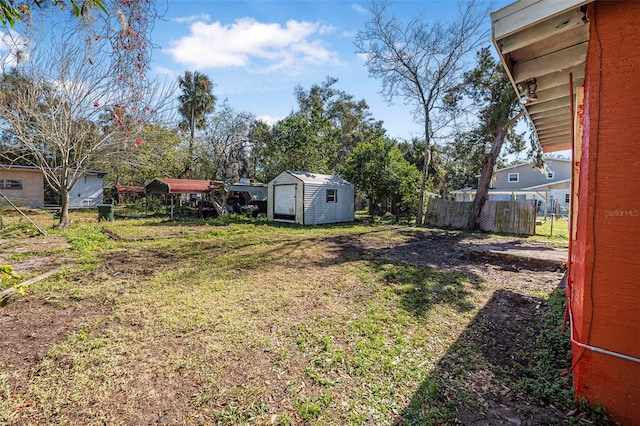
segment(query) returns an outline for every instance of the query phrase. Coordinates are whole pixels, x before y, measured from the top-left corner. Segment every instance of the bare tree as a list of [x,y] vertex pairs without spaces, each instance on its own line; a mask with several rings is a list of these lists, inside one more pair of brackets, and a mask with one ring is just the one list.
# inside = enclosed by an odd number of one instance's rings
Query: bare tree
[[46,42],[37,42],[35,37],[27,41],[15,39],[13,49],[21,49],[23,60],[13,64],[2,76],[0,95],[0,127],[3,132],[1,156],[6,160],[35,166],[42,170],[46,182],[61,196],[61,207],[59,228],[63,230],[69,228],[69,192],[96,159],[118,149],[120,145],[141,143],[144,125],[154,121],[170,97],[157,92],[159,87],[149,82],[137,87],[135,93],[118,84],[122,64],[114,60],[108,39],[97,39],[87,42],[86,31],[77,20],[66,20],[64,24],[57,24],[56,31],[49,32]]
[[414,118],[424,126],[424,135],[425,145],[422,181],[416,222],[421,225],[423,220],[424,199],[430,160],[430,147],[435,134],[444,126],[442,120],[445,114],[439,114],[447,105],[446,92],[459,81],[466,63],[468,54],[474,52],[484,40],[486,33],[483,26],[487,16],[487,11],[479,10],[473,1],[459,7],[459,15],[456,21],[446,24],[438,21],[429,23],[423,16],[419,16],[404,24],[389,12],[389,1],[381,1],[373,0],[371,7],[372,19],[366,23],[364,30],[359,32],[356,39],[357,52],[365,55],[369,76],[382,80],[382,94],[389,103],[397,96],[402,96],[406,103],[414,107]]
[[213,169],[210,175],[213,180],[236,181],[241,177],[246,177],[253,169],[250,164],[249,135],[255,118],[252,114],[244,112],[236,112],[226,99],[222,104],[220,110],[212,117],[207,126],[206,141],[209,159],[212,163]]

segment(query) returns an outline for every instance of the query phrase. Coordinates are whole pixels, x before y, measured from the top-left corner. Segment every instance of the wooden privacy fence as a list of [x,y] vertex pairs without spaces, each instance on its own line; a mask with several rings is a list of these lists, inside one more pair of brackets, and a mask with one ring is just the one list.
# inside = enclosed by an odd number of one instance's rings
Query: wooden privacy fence
[[[531,235],[535,234],[536,211],[537,205],[535,200],[520,200],[516,201],[487,201],[482,210],[480,218],[480,229],[484,231],[516,234]],[[463,229],[467,227],[472,205],[472,202],[459,202],[432,198],[427,206],[425,214],[425,223],[431,226],[447,228]]]

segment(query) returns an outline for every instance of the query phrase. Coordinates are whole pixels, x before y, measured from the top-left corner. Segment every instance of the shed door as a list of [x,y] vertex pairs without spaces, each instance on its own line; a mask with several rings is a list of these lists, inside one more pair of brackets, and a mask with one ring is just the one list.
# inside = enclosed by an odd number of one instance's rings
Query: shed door
[[292,185],[280,185],[274,186],[274,219],[291,220],[295,220],[296,208],[295,209],[296,193],[296,184]]

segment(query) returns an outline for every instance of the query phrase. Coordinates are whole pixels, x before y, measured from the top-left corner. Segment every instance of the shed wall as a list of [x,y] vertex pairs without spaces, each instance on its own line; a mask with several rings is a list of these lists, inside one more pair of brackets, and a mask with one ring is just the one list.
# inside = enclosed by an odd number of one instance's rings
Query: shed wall
[[69,205],[70,208],[79,208],[96,207],[101,204],[103,204],[103,179],[97,176],[87,175],[79,178],[78,183],[77,181],[70,192]]
[[[316,224],[346,222],[354,221],[354,194],[353,185],[334,185],[326,184],[304,183],[304,203],[305,207],[304,224]],[[326,202],[326,191],[334,188],[337,192],[337,202],[333,203]]]
[[[586,70],[583,139],[580,159],[576,166],[579,173],[576,190],[578,202],[575,234],[571,242],[571,259],[569,280],[572,321],[575,341],[640,359],[640,299],[639,295],[640,257],[640,201],[636,193],[640,183],[638,152],[640,126],[636,97],[628,95],[640,93],[640,33],[636,17],[640,15],[640,2],[616,1],[598,1],[589,5],[588,14],[591,21]],[[613,420],[626,424],[640,424],[640,363],[586,349],[573,342],[573,377],[577,395],[606,406]]]
[[[0,179],[5,180],[18,180],[22,181],[22,189],[8,189],[4,190],[0,187],[0,191],[15,204],[19,206],[25,206],[33,208],[42,208],[44,205],[44,178],[42,172],[38,170],[0,169]],[[0,204],[5,201],[0,199]]]

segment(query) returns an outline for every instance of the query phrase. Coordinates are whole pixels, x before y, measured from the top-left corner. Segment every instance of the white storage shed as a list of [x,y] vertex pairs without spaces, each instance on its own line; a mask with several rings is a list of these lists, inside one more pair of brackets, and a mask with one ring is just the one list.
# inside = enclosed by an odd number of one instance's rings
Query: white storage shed
[[101,171],[86,171],[77,181],[69,192],[69,208],[95,208],[104,203],[103,196],[103,179],[107,172]]
[[268,184],[268,191],[267,214],[268,220],[303,224],[307,225],[354,221],[354,185],[336,176],[310,173],[297,171],[284,171]]

